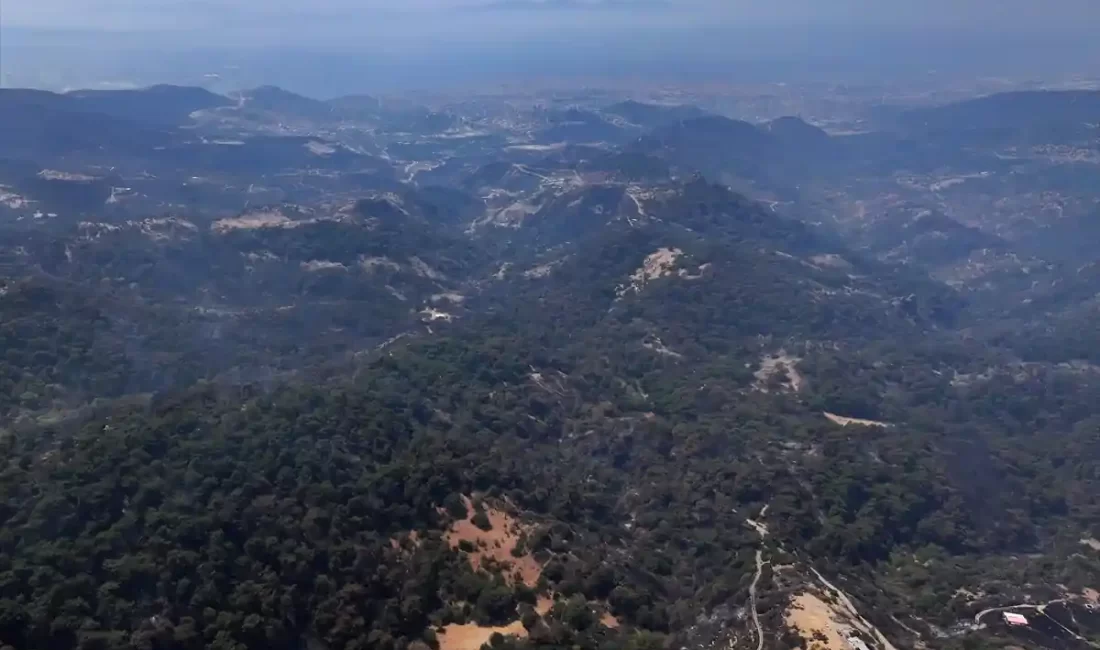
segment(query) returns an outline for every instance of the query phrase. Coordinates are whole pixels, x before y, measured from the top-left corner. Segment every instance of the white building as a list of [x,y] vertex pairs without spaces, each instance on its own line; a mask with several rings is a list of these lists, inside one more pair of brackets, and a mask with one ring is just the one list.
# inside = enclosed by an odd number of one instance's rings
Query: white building
[[1020,614],[1012,612],[1003,612],[1002,615],[1004,622],[1011,626],[1028,626],[1028,621],[1026,617]]

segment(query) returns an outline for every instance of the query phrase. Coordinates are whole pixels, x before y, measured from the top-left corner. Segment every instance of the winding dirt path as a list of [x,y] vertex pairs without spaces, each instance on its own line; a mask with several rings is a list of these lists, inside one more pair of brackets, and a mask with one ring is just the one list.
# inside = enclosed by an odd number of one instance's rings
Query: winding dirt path
[[1064,598],[1054,600],[1044,604],[1021,604],[1002,607],[989,608],[978,613],[975,617],[975,625],[982,626],[981,618],[988,614],[998,612],[1005,612],[1013,610],[1025,610],[1034,611],[1050,620],[1063,630],[1078,640],[1083,641],[1094,647],[1098,647],[1097,645],[1086,638],[1064,626],[1063,624],[1046,614],[1046,608],[1052,605],[1068,603],[1069,599]]
[[1067,599],[1059,599],[1043,604],[1033,604],[1027,603],[1000,607],[990,608],[983,610],[976,615],[974,620],[976,624],[981,624],[981,619],[986,615],[997,612],[1005,612],[1015,610],[1034,610],[1045,615],[1045,608],[1050,605],[1058,604],[1067,602]]
[[762,551],[757,549],[755,558],[756,560],[756,572],[749,589],[752,619],[756,629],[757,641],[757,650],[763,650],[763,629],[759,617],[757,605],[757,585],[762,573],[764,565],[768,563],[763,560]]

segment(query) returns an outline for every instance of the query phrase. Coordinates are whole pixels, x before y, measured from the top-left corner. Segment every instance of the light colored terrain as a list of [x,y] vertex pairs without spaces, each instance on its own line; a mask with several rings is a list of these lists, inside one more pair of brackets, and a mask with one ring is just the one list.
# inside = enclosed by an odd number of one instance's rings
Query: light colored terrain
[[887,428],[893,426],[892,424],[879,421],[848,417],[842,416],[827,412],[823,412],[824,416],[831,421],[841,426],[857,425],[861,426]]
[[[513,576],[517,574],[521,581],[529,586],[536,586],[543,567],[528,554],[518,558],[511,554],[521,536],[531,528],[524,524],[510,514],[499,509],[486,506],[485,511],[492,526],[490,531],[483,531],[473,524],[468,518],[454,522],[445,535],[445,539],[452,547],[457,549],[461,541],[471,542],[477,549],[468,555],[472,568],[479,570],[489,560],[511,567]],[[464,501],[472,517],[474,511],[472,502],[468,497],[464,497]]]
[[[858,633],[863,639],[873,641],[875,645],[883,650],[897,650],[895,646],[873,625],[859,613],[852,599],[843,591],[827,580],[816,569],[810,568],[818,583],[813,590],[807,590],[793,598],[785,614],[786,623],[798,632],[800,636],[810,642],[809,647],[827,650],[850,650],[847,638]],[[824,636],[825,641],[813,641],[814,636]]]
[[86,174],[72,173],[55,170],[43,169],[38,173],[38,177],[45,180],[77,182],[86,182],[95,180],[95,177]]
[[771,377],[784,370],[786,371],[787,379],[783,384],[786,390],[798,393],[804,385],[804,377],[797,371],[797,364],[803,359],[789,354],[785,350],[781,349],[776,353],[763,357],[760,362],[760,367],[754,374],[757,380],[754,384],[754,388],[761,392],[768,392],[767,386]]
[[309,260],[311,261],[301,262],[300,266],[303,270],[313,272],[328,270],[342,270],[346,271],[347,267],[343,263],[326,260]]
[[488,627],[480,626],[474,623],[460,624],[451,624],[444,627],[438,638],[441,650],[478,650],[483,644],[487,644],[494,633],[499,633],[506,636],[527,637],[527,632],[520,621],[516,621],[506,626]]
[[382,268],[396,271],[402,269],[401,265],[386,257],[374,257],[360,256],[359,261],[360,267],[366,271],[373,271],[379,268]]
[[216,232],[225,232],[233,230],[267,228],[271,227],[278,228],[292,228],[299,225],[280,212],[270,211],[272,212],[257,212],[238,217],[221,219],[212,224],[212,229]]
[[[520,537],[531,528],[503,510],[485,505],[485,512],[492,526],[490,531],[483,531],[467,519],[455,521],[445,533],[444,538],[452,548],[458,549],[460,543],[465,541],[475,545],[476,551],[466,554],[473,569],[477,571],[489,563],[511,566],[510,580],[518,579],[528,586],[536,586],[543,568],[529,554],[516,559],[512,554]],[[525,638],[528,632],[518,620],[504,626],[480,626],[474,623],[445,625],[439,636],[440,650],[478,650],[495,633]],[[540,598],[536,607],[540,615],[548,613],[554,602],[548,598]],[[473,501],[468,497],[463,496],[464,503],[472,518],[474,511]],[[612,617],[605,625],[612,621],[616,626],[619,622]]]
[[[452,624],[445,626],[439,635],[440,650],[479,650],[482,645],[488,643],[494,633],[522,638],[526,638],[529,634],[520,621],[516,621],[504,626],[480,626],[473,623],[461,624]],[[535,609],[541,615],[548,613],[553,605],[553,600],[544,597],[539,599]],[[620,624],[615,617],[609,614],[604,614],[601,623],[608,627],[616,627]]]
[[683,254],[679,248],[661,248],[646,257],[642,264],[630,277],[630,284],[620,287],[619,292],[620,297],[630,292],[638,292],[650,281],[671,275],[677,260]]
[[317,141],[312,140],[307,142],[305,146],[310,153],[320,156],[327,156],[336,153],[337,149],[333,145]]
[[[785,623],[798,632],[800,636],[808,641],[810,650],[823,648],[829,650],[846,650],[847,644],[841,630],[848,629],[839,619],[833,608],[816,595],[807,592],[794,598],[785,614]],[[826,641],[813,640],[819,634],[824,636]]]
[[[454,320],[454,315],[434,308],[429,306],[420,311],[424,321],[441,321],[450,322]],[[399,299],[403,297],[402,295]]]

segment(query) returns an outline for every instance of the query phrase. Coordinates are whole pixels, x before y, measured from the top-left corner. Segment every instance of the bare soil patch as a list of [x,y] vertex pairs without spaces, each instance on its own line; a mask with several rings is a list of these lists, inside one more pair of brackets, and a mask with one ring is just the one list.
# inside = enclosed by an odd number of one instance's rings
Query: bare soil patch
[[441,650],[477,650],[487,643],[495,632],[506,636],[527,637],[527,632],[520,621],[516,621],[506,626],[485,627],[470,623],[460,625],[456,624],[451,624],[444,627],[438,638]]
[[644,258],[643,265],[630,276],[630,282],[619,288],[617,292],[620,298],[630,292],[637,293],[649,282],[672,274],[678,260],[683,252],[677,248],[661,248]]
[[848,417],[842,416],[827,412],[823,412],[824,416],[831,421],[841,426],[857,425],[871,427],[888,428],[894,425],[884,422],[872,420]]
[[57,181],[80,182],[86,182],[96,180],[93,176],[77,173],[71,173],[57,170],[43,169],[37,174],[39,178],[46,180]]
[[[476,549],[468,555],[472,568],[478,570],[492,563],[509,567],[509,577],[518,579],[528,586],[535,587],[541,574],[542,567],[529,553],[516,558],[512,553],[520,539],[532,527],[524,524],[507,512],[486,505],[485,511],[492,528],[488,531],[482,530],[473,524],[469,518],[454,522],[445,534],[445,539],[452,548],[458,548],[460,543],[464,541],[473,545]],[[472,517],[474,511],[473,504],[469,497],[462,497]]]
[[222,219],[212,223],[212,229],[216,232],[225,232],[233,230],[269,228],[291,228],[296,226],[297,222],[292,221],[289,217],[279,212],[256,212],[244,216]]
[[768,384],[772,377],[785,370],[786,378],[782,385],[784,389],[793,392],[799,392],[805,383],[805,378],[797,371],[797,364],[803,359],[789,354],[785,350],[781,349],[775,353],[763,357],[760,362],[760,367],[754,374],[756,381],[753,388],[761,392],[769,392]]
[[804,639],[808,641],[810,650],[817,648],[829,650],[847,650],[846,635],[852,628],[841,621],[837,613],[832,607],[816,595],[805,593],[794,598],[785,615],[785,623],[795,630]]
[[300,268],[305,271],[312,272],[318,272],[328,270],[339,270],[346,271],[347,267],[343,263],[327,260],[312,260],[300,263]]

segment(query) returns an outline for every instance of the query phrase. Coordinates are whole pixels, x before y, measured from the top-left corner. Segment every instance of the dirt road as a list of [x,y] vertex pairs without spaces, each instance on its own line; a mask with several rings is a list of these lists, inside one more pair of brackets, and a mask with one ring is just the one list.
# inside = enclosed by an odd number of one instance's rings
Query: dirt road
[[756,554],[756,570],[754,578],[750,586],[749,593],[750,597],[751,613],[757,636],[757,650],[763,650],[763,629],[759,617],[757,605],[757,585],[761,576],[764,565],[768,563],[763,560],[762,551],[757,549]]

